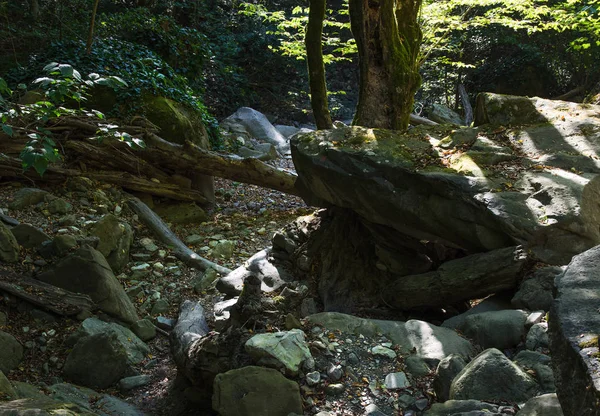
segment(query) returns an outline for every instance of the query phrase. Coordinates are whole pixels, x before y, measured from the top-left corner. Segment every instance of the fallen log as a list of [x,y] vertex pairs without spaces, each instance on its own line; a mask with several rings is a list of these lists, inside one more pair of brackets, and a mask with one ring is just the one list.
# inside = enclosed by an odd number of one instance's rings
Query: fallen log
[[82,294],[71,292],[43,282],[38,280],[18,275],[4,271],[0,271],[0,290],[18,297],[56,314],[63,316],[71,316],[76,315],[84,311],[92,311],[96,306],[89,296]]
[[200,256],[187,247],[170,229],[161,219],[161,218],[144,203],[136,197],[131,196],[127,202],[130,208],[137,213],[141,221],[157,236],[159,240],[175,249],[174,255],[190,267],[201,270],[205,270],[212,268],[222,275],[230,274],[231,270],[210,261]]
[[438,123],[424,117],[419,116],[411,113],[410,116],[410,124],[415,125],[426,125],[433,126],[438,125]]

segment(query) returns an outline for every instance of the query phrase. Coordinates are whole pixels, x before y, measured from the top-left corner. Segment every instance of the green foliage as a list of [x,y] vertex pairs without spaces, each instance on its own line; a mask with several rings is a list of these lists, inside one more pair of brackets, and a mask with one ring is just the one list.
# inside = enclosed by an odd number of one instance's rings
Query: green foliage
[[[305,30],[308,20],[308,7],[295,6],[289,14],[282,10],[270,11],[263,5],[250,3],[240,3],[240,14],[247,16],[256,16],[272,26],[266,33],[276,36],[279,44],[268,47],[284,56],[289,56],[299,60],[304,60],[306,55],[304,42]],[[357,52],[356,44],[350,33],[350,24],[348,14],[348,1],[345,0],[343,6],[337,10],[328,9],[323,24],[323,31],[324,35],[323,44],[324,52],[323,57],[325,65],[341,61],[350,61]]]
[[[50,163],[59,161],[61,157],[54,140],[49,122],[60,117],[73,116],[87,117],[99,120],[105,119],[101,112],[93,110],[72,109],[62,106],[67,102],[74,102],[79,105],[88,98],[90,88],[96,85],[103,85],[118,89],[127,87],[127,83],[119,77],[113,76],[102,77],[95,73],[90,74],[87,79],[83,79],[80,73],[70,65],[53,62],[45,66],[43,70],[46,76],[35,79],[31,85],[44,90],[44,99],[38,101],[33,104],[23,105],[17,103],[18,96],[26,92],[26,87],[23,83],[18,85],[19,95],[14,93],[3,78],[0,78],[0,127],[4,133],[10,137],[25,136],[28,140],[20,154],[24,171],[33,167],[41,177]],[[143,140],[139,139],[118,131],[118,125],[106,123],[100,123],[96,138],[102,140],[107,137],[114,137],[126,143],[131,147],[145,147]]]

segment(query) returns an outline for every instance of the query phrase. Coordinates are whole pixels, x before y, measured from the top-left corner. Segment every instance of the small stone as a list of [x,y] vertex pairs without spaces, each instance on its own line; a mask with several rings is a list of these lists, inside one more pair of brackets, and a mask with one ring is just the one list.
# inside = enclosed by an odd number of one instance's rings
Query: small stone
[[309,386],[313,386],[319,383],[320,381],[320,374],[318,371],[314,371],[306,374],[306,379],[307,383]]
[[302,365],[302,368],[307,371],[310,371],[314,369],[316,364],[314,358],[311,356],[305,359]]
[[296,329],[301,329],[302,325],[300,321],[293,314],[289,313],[286,315],[285,326],[287,330]]
[[354,352],[350,352],[348,356],[348,363],[352,365],[355,365],[359,363],[360,362],[358,357]]
[[57,214],[62,215],[66,214],[72,210],[72,205],[63,199],[59,198],[57,198],[48,203],[48,211],[53,214]]
[[146,319],[142,319],[134,323],[131,328],[132,332],[140,338],[144,342],[148,341],[156,337],[156,329],[150,320]]
[[530,313],[527,318],[525,324],[525,328],[529,328],[535,324],[539,323],[543,320],[544,316],[545,318],[546,312],[541,310],[539,311],[535,311]]
[[236,243],[235,241],[227,240],[220,240],[214,246],[212,251],[213,255],[217,257],[221,257],[225,259],[230,259],[233,255],[233,253]]
[[335,365],[331,364],[327,370],[327,374],[330,380],[334,381],[338,381],[342,378],[343,374],[343,369],[341,365]]
[[258,230],[257,229],[257,234],[261,235],[265,235],[267,232],[266,228],[264,227],[263,227]]
[[327,394],[336,396],[342,394],[345,389],[345,388],[344,384],[340,383],[335,383],[327,386],[326,391]]
[[156,326],[164,330],[169,331],[173,329],[176,323],[176,320],[168,318],[162,316],[158,316],[156,319]]
[[388,374],[385,378],[385,385],[388,390],[402,389],[410,387],[411,385],[406,376],[405,372],[397,372]]
[[420,411],[423,411],[429,404],[428,399],[424,398],[420,398],[422,399],[417,399],[414,404],[416,408]]
[[168,312],[169,308],[169,302],[163,299],[159,299],[153,306],[151,311],[151,315],[157,315],[163,313]]
[[404,394],[398,397],[398,403],[400,407],[404,409],[405,408],[413,406],[416,400],[415,398],[407,394]]
[[140,243],[144,249],[150,252],[154,252],[158,250],[158,246],[149,238],[142,238],[140,241]]
[[135,272],[136,271],[144,271],[150,269],[151,265],[147,263],[143,263],[132,267],[131,270]]
[[124,393],[130,390],[146,385],[150,383],[151,379],[149,375],[140,375],[134,376],[124,378],[119,381],[119,387],[122,393]]
[[371,349],[371,353],[376,356],[379,356],[388,358],[393,359],[397,357],[396,352],[389,348],[382,346],[376,346]]
[[163,249],[159,250],[158,249],[158,254],[159,258],[164,259],[167,255],[167,254],[166,250],[161,250]]
[[303,318],[317,313],[317,305],[314,298],[304,298],[301,304],[300,311],[300,316]]
[[193,234],[188,236],[184,240],[186,244],[193,245],[200,243],[204,241],[204,237],[197,234]]
[[114,214],[116,215],[120,215],[122,211],[122,207],[120,205],[116,205],[114,209]]

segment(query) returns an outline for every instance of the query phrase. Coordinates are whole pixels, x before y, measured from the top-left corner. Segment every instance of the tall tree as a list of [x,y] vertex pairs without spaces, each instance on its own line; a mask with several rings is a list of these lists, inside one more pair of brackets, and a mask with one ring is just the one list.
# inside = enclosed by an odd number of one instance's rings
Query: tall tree
[[407,129],[415,94],[421,83],[421,77],[419,73],[419,52],[422,39],[422,33],[418,21],[422,0],[349,0],[351,27],[358,47],[360,72],[359,101],[353,124],[372,127],[402,130]]
[[326,9],[326,0],[310,0],[309,18],[306,30],[305,41],[311,99],[311,105],[316,123],[318,129],[328,129],[332,128],[332,122],[328,106],[324,63],[322,45],[323,21],[325,17]]

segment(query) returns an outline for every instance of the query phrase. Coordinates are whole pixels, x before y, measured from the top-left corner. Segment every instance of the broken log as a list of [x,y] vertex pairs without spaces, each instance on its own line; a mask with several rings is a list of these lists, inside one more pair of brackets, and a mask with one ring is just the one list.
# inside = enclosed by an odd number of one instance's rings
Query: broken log
[[170,229],[161,219],[161,218],[144,203],[136,197],[131,196],[127,202],[130,208],[137,213],[140,219],[158,238],[162,242],[174,248],[175,252],[175,256],[189,266],[201,270],[205,270],[212,268],[222,275],[230,274],[231,270],[210,261],[200,256],[186,246]]
[[96,306],[89,296],[82,294],[71,292],[43,282],[38,280],[18,275],[4,271],[0,271],[0,290],[8,293],[25,300],[33,304],[56,314],[63,316],[71,316],[76,315],[84,311],[92,311]]
[[427,118],[410,113],[410,124],[415,125],[427,125],[432,126],[439,125],[438,123],[431,120]]

